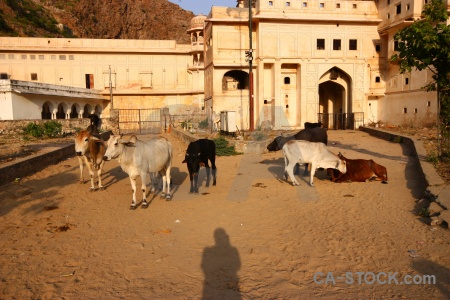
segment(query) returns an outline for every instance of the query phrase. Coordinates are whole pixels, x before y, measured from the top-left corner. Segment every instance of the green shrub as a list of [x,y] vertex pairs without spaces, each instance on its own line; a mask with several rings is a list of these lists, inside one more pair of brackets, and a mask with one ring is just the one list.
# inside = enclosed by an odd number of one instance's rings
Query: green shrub
[[234,145],[230,146],[228,146],[228,141],[223,137],[221,136],[212,140],[215,142],[216,148],[216,155],[219,156],[229,156],[243,154],[236,151]]
[[25,133],[34,137],[42,137],[44,133],[43,127],[37,124],[31,122],[27,124],[23,129]]
[[265,139],[266,139],[266,137],[264,133],[260,131],[254,131],[256,132],[252,133],[253,140],[260,141],[261,141]]
[[44,134],[48,137],[56,137],[62,134],[62,124],[56,121],[48,121],[43,124],[44,132]]
[[200,129],[204,129],[208,128],[209,122],[208,124],[208,119],[206,119],[204,120],[199,122],[199,127]]

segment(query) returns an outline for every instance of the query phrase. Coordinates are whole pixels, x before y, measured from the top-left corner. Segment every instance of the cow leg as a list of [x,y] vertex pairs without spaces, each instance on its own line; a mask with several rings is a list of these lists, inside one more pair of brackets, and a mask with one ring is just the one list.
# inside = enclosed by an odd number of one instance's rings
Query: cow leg
[[216,176],[217,170],[214,166],[212,169],[213,184],[214,187],[216,184]]
[[316,163],[314,162],[311,163],[310,178],[310,184],[313,188],[314,186],[313,180],[316,169]]
[[[297,163],[295,162],[289,162],[287,166],[285,168],[285,174],[287,173],[289,176],[291,180],[293,185],[299,185],[299,184],[295,178],[294,172],[294,168]],[[286,179],[287,181],[287,177],[286,175]]]
[[194,177],[193,173],[191,173],[189,174],[190,180],[190,189],[189,193],[191,194],[194,193]]
[[305,163],[304,166],[305,167],[304,172],[304,176],[308,175],[308,170],[309,164]]
[[97,170],[98,184],[98,188],[102,190],[104,190],[104,186],[102,184],[101,178],[102,170],[104,163],[104,161],[101,161],[103,162],[99,165],[99,169]]
[[215,163],[215,157],[212,157],[212,159],[210,159],[211,163],[212,171],[213,182],[213,186],[217,185],[216,184],[216,177],[217,169]]
[[210,177],[211,171],[210,167],[205,165],[206,173],[206,187],[209,187],[210,181]]
[[158,182],[156,181],[160,181],[158,179],[158,173],[151,172],[150,174],[151,188],[150,193],[156,193],[157,187]]
[[148,204],[146,200],[146,186],[147,172],[142,172],[141,175],[141,189],[143,193],[142,207],[145,208],[147,208]]
[[138,176],[137,175],[133,176],[129,176],[132,188],[133,195],[132,198],[132,202],[130,208],[131,209],[135,209],[136,207],[136,179]]
[[79,181],[80,183],[84,183],[83,172],[84,165],[83,158],[84,157],[78,156],[77,155],[78,162],[79,160],[80,172],[80,177]]
[[198,173],[195,173],[193,176],[193,188],[194,188],[193,192],[194,194],[198,194]]
[[165,196],[166,200],[167,201],[171,200],[171,193],[170,186],[171,182],[170,169],[171,169],[170,165],[165,169],[167,170],[161,171],[166,173],[161,173],[163,180],[163,192],[165,192]]
[[95,185],[94,179],[95,173],[94,175],[93,167],[90,162],[87,161],[87,159],[86,157],[87,165],[89,172],[91,182],[91,186],[90,191],[94,191],[96,190]]

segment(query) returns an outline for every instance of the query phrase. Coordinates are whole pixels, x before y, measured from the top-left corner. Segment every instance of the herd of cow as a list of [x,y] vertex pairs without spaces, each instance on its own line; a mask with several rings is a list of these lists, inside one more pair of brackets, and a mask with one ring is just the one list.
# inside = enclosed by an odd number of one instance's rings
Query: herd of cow
[[[84,184],[83,171],[83,166],[86,165],[89,171],[91,183],[91,191],[98,189],[104,189],[101,179],[104,162],[113,159],[118,159],[122,169],[129,175],[133,192],[131,209],[136,208],[136,179],[140,176],[142,182],[141,189],[143,194],[142,207],[147,207],[148,203],[146,199],[147,190],[146,186],[147,174],[150,174],[151,186],[151,192],[155,192],[157,187],[160,176],[162,180],[162,188],[161,197],[171,200],[171,178],[170,174],[173,155],[173,146],[165,137],[156,137],[146,141],[139,140],[134,134],[127,141],[121,136],[111,135],[107,142],[103,141],[98,132],[98,123],[91,119],[91,124],[88,128],[77,133],[75,137],[75,150],[80,166],[80,182]],[[313,180],[316,169],[321,168],[326,169],[333,182],[362,182],[374,179],[387,183],[387,169],[371,160],[345,158],[341,153],[337,155],[331,152],[327,147],[328,140],[327,129],[321,127],[321,123],[305,123],[305,128],[294,135],[286,137],[280,136],[274,139],[266,148],[270,151],[282,150],[285,162],[285,179],[289,176],[293,185],[299,185],[294,175],[294,168],[298,163],[305,164],[305,173],[310,166],[310,185],[314,187]],[[214,141],[207,139],[200,139],[188,145],[183,163],[187,164],[190,180],[190,193],[198,193],[198,174],[201,166],[206,167],[206,187],[210,185],[210,176],[212,172],[212,185],[216,185],[216,177],[217,169],[215,164],[216,150]],[[95,170],[97,173],[99,187],[95,187]],[[210,169],[208,161],[212,164]]]

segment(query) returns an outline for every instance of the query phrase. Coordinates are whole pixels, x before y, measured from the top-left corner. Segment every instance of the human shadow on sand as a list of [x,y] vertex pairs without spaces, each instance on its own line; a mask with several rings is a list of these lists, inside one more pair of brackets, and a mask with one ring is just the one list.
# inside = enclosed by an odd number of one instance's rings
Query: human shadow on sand
[[239,254],[237,248],[230,244],[229,237],[223,228],[217,228],[214,232],[215,245],[211,247],[206,247],[203,252],[201,266],[204,273],[204,282],[202,298],[200,299],[218,299],[237,300],[242,298],[239,288],[239,279],[237,273],[241,267],[241,263]]
[[[438,288],[443,295],[444,295],[446,299],[450,299],[450,284],[449,280],[450,276],[450,269],[434,262],[423,258],[416,258],[412,261],[411,265],[415,270],[421,274],[420,279],[422,280],[421,285],[429,284]],[[419,278],[414,277],[417,281]],[[428,280],[431,282],[426,282]],[[429,295],[432,297],[432,294]]]

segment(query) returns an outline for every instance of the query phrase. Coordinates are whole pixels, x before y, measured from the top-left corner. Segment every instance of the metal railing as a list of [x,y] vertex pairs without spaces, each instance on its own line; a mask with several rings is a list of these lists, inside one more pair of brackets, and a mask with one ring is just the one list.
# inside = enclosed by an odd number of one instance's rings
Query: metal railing
[[364,112],[355,112],[353,113],[319,113],[318,116],[319,122],[322,122],[324,128],[331,129],[339,129],[343,130],[348,129],[358,129],[359,127],[364,125]]

